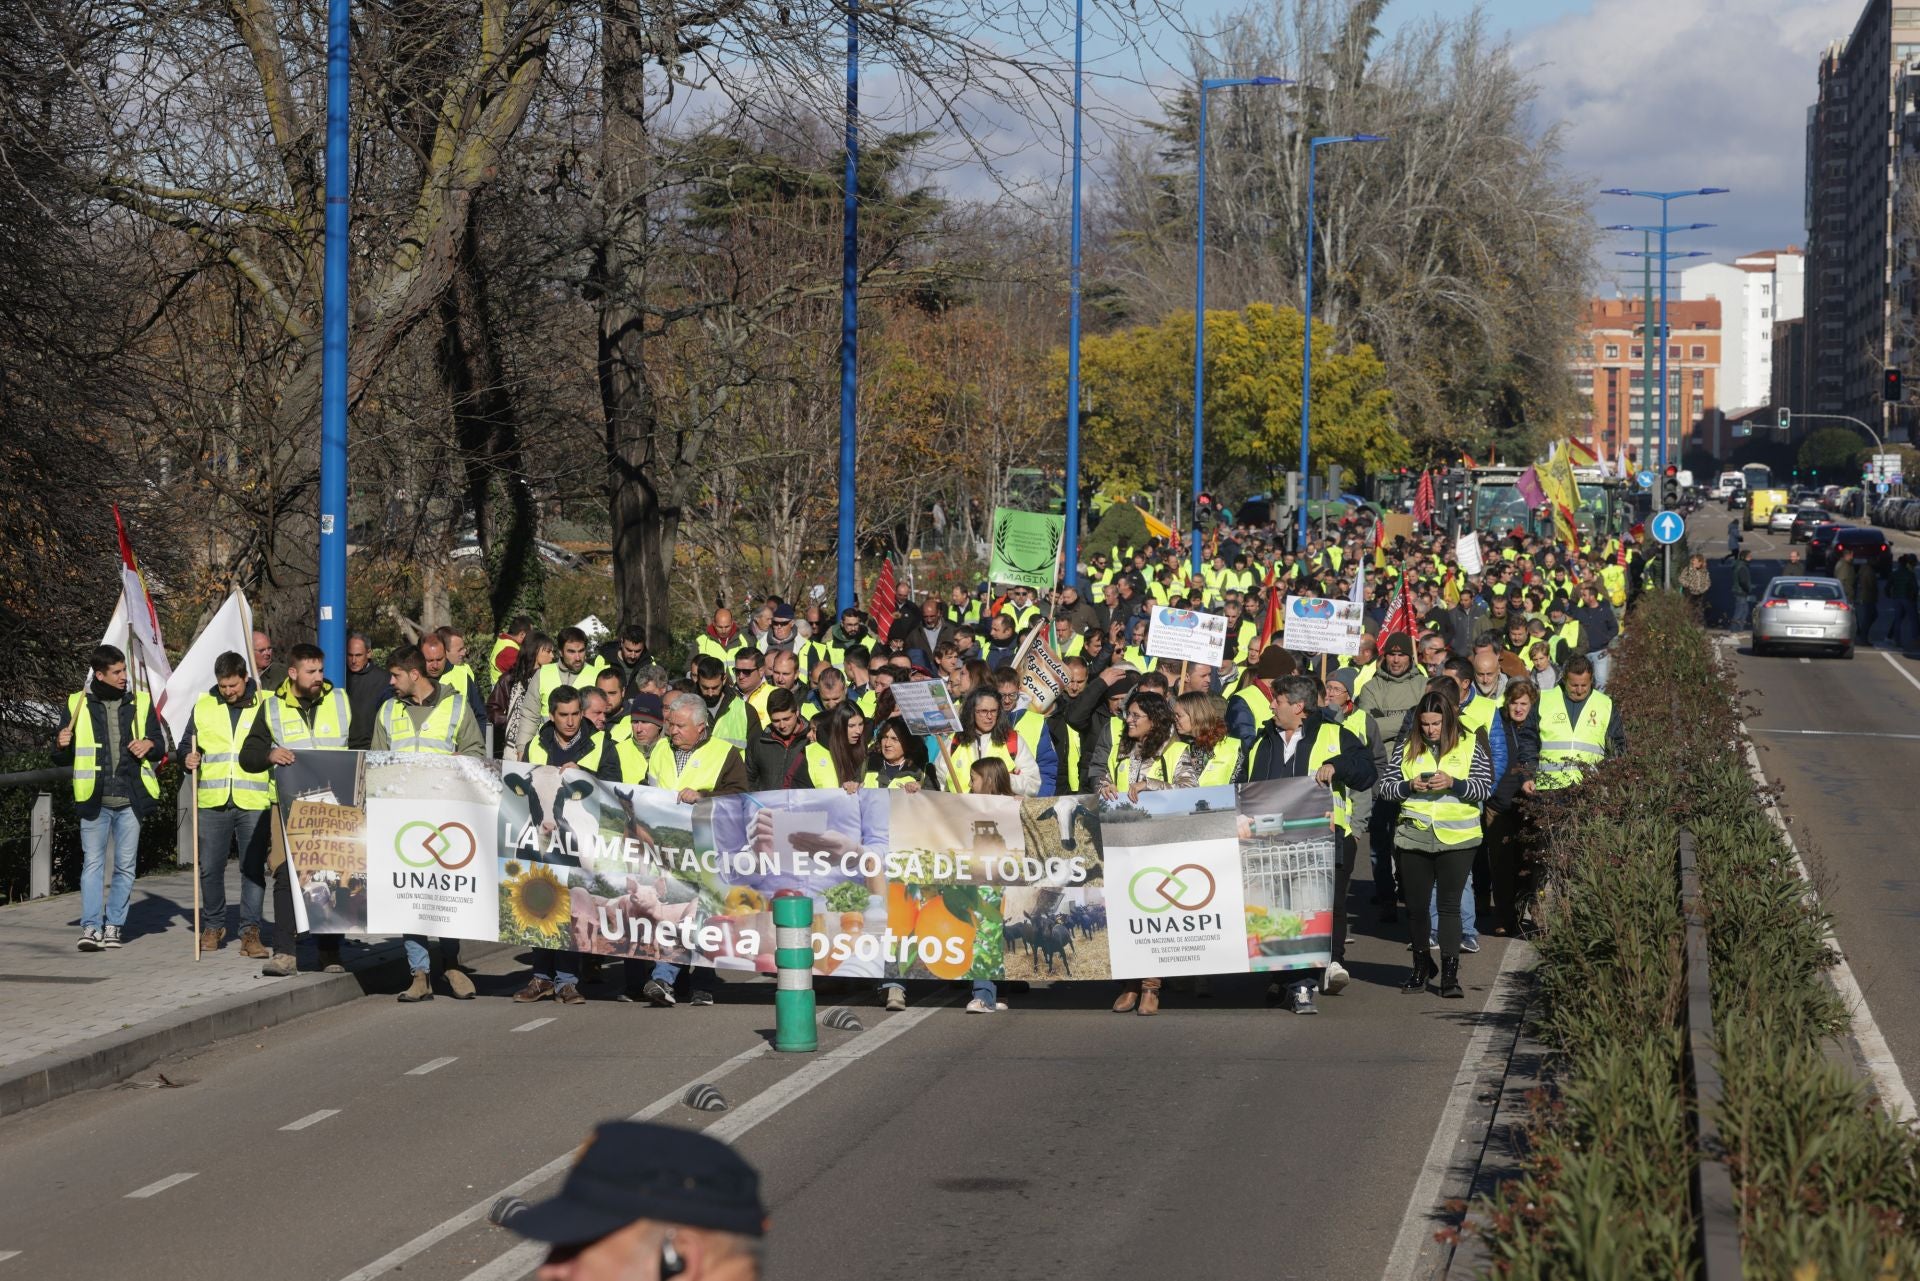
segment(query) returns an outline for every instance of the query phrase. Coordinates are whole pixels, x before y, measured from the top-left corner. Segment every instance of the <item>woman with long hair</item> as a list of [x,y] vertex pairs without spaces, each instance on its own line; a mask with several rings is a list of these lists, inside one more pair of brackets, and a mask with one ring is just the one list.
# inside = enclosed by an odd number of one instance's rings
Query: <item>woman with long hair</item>
[[910,732],[903,718],[894,715],[881,723],[867,758],[861,786],[872,788],[896,788],[911,793],[925,788],[939,790],[931,776],[925,747],[922,739]]
[[[1461,898],[1483,837],[1481,807],[1491,795],[1493,783],[1490,754],[1480,735],[1462,728],[1456,700],[1431,690],[1416,702],[1412,723],[1404,740],[1393,745],[1375,789],[1378,798],[1402,804],[1395,835],[1395,861],[1408,904],[1426,903],[1438,888],[1440,996],[1457,1000],[1465,996],[1458,977],[1462,934]],[[1414,909],[1408,913],[1413,969],[1402,989],[1409,994],[1425,990],[1432,975],[1427,914]]]
[[1123,737],[1112,746],[1112,763],[1108,771],[1110,782],[1100,791],[1104,800],[1115,800],[1123,795],[1135,801],[1141,791],[1171,788],[1178,760],[1186,745],[1176,738],[1173,703],[1160,693],[1148,691],[1137,693],[1127,705],[1121,719]]
[[999,696],[990,678],[970,689],[961,708],[961,731],[953,736],[948,755],[941,763],[940,782],[945,791],[970,791],[971,769],[976,762],[996,758],[1008,772],[1012,794],[1027,796],[1037,795],[1041,779],[1032,744],[1023,741],[1003,712]]
[[1175,729],[1183,748],[1175,768],[1172,785],[1179,788],[1225,785],[1235,782],[1240,772],[1241,743],[1229,735],[1226,719],[1227,706],[1223,697],[1207,692],[1189,692],[1178,695],[1173,704]]
[[557,662],[557,648],[553,638],[542,632],[533,632],[520,647],[514,666],[504,679],[510,688],[507,717],[504,760],[522,761],[525,749],[546,719],[547,709],[540,707],[537,690],[539,668]]
[[850,793],[856,792],[861,785],[866,763],[866,718],[859,708],[849,701],[845,701],[816,718],[813,723],[814,739],[804,750],[809,782],[813,788],[841,788]]

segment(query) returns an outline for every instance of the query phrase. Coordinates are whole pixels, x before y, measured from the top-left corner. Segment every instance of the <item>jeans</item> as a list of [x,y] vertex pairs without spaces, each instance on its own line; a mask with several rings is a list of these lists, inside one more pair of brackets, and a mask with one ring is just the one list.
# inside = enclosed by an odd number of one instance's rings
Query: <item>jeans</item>
[[1854,607],[1856,622],[1856,643],[1872,647],[1871,634],[1877,615],[1876,601],[1868,600],[1855,602]]
[[[409,969],[416,973],[428,972],[431,968],[431,957],[427,936],[409,934],[403,937],[404,949]],[[452,969],[458,966],[459,940],[454,938],[442,938],[441,943],[443,969]]]
[[1334,962],[1343,964],[1348,921],[1347,902],[1351,879],[1357,860],[1357,838],[1348,832],[1335,832],[1336,860],[1332,920],[1331,955]]
[[533,973],[552,982],[557,986],[578,984],[577,973],[581,954],[575,951],[535,947],[533,951]]
[[[1466,884],[1460,895],[1459,907],[1461,936],[1463,940],[1478,941],[1477,924],[1477,897],[1470,867]],[[1429,897],[1429,914],[1430,936],[1437,937],[1440,931],[1439,920],[1439,888],[1437,884]]]
[[[81,886],[83,928],[99,929],[103,924],[118,927],[125,925],[137,861],[139,834],[139,819],[130,805],[116,808],[103,805],[95,817],[81,819],[81,840],[83,855]],[[106,881],[106,862],[109,846],[114,854],[110,889]]]
[[[1438,889],[1439,896],[1439,947],[1443,960],[1459,956],[1462,933],[1461,904],[1476,853],[1476,845],[1450,846],[1438,852],[1396,847],[1399,871],[1410,905],[1430,896]],[[1412,909],[1408,917],[1410,941],[1415,953],[1426,952],[1430,939],[1429,918]]]
[[1730,630],[1743,630],[1748,626],[1752,605],[1752,596],[1736,593],[1734,600],[1734,612]]
[[973,980],[971,986],[971,998],[980,1001],[990,1007],[997,1007],[997,983],[991,980]]
[[1594,685],[1596,689],[1604,691],[1607,686],[1611,663],[1610,651],[1603,649],[1587,653],[1587,657],[1594,667]]
[[[690,990],[715,991],[718,985],[717,971],[711,967],[686,966],[691,971],[688,976]],[[661,961],[653,963],[652,980],[657,981],[669,988],[673,987],[682,973],[682,965]]]
[[268,811],[227,807],[200,809],[198,817],[198,844],[202,928],[209,929],[225,928],[227,911],[225,873],[232,846],[238,845],[242,880],[240,895],[240,928],[262,928],[268,853]]
[[1913,602],[1901,597],[1888,597],[1884,605],[1888,620],[1887,625],[1886,642],[1889,646],[1903,650],[1911,648],[1909,640],[1915,621],[1915,610]]

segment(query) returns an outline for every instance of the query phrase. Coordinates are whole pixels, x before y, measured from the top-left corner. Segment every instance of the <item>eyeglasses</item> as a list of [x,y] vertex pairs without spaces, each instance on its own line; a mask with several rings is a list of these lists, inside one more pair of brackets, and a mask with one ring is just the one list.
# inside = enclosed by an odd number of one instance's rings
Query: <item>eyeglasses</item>
[[737,675],[753,674],[759,671],[760,667],[756,665],[747,665],[743,666],[737,666],[733,669]]

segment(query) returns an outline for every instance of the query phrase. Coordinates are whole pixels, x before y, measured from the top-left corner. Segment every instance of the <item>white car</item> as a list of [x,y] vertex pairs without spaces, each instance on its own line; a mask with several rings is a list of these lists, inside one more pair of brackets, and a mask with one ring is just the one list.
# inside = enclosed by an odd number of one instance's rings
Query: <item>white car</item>
[[1799,507],[1792,505],[1782,505],[1775,508],[1769,517],[1768,528],[1770,532],[1790,532]]

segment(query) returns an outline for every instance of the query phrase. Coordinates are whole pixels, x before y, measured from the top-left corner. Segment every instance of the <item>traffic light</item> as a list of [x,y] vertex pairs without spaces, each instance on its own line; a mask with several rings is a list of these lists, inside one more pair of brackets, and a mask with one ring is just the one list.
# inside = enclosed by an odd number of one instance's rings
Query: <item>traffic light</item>
[[1888,368],[1884,370],[1883,398],[1887,403],[1901,403],[1903,399],[1902,376],[1901,370],[1894,368]]
[[1197,517],[1201,524],[1210,526],[1216,518],[1216,513],[1211,494],[1207,492],[1201,492],[1197,498]]
[[1680,487],[1677,476],[1678,472],[1677,464],[1667,464],[1662,481],[1662,509],[1667,510],[1675,510],[1680,504]]
[[1781,408],[1778,413],[1778,428],[1783,431],[1789,430],[1791,422],[1792,414],[1790,408]]

